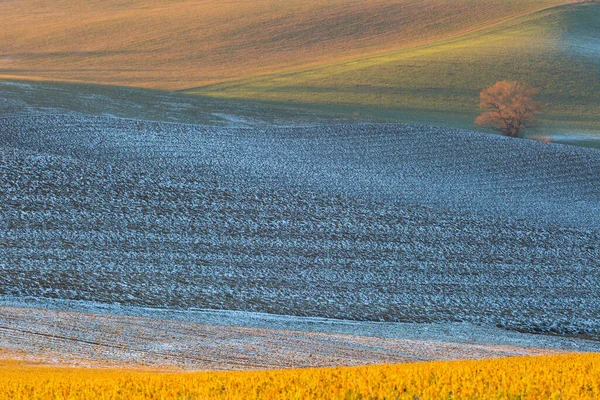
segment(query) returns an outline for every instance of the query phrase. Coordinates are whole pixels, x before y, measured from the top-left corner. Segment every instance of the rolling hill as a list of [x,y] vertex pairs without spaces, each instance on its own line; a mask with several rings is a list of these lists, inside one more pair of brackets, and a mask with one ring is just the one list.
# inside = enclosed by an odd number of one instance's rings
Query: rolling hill
[[[543,109],[540,127],[528,134],[548,140],[600,147],[600,73],[599,42],[600,3],[593,1],[526,0],[473,2],[465,0],[327,1],[231,1],[121,1],[89,2],[60,0],[56,2],[30,1],[25,9],[20,2],[0,2],[0,78],[31,85],[38,81],[53,81],[35,91],[16,93],[0,86],[0,95],[10,102],[0,105],[2,111],[23,103],[44,103],[29,110],[83,111],[87,114],[197,123],[222,124],[222,119],[246,125],[267,122],[284,123],[333,123],[341,121],[408,122],[470,129],[478,110],[478,92],[500,79],[522,80],[538,88]],[[122,86],[162,89],[154,92],[133,91]],[[123,92],[124,100],[102,101],[104,95],[115,100]],[[180,89],[181,96],[165,92]],[[238,100],[233,103],[209,99]]]
[[0,269],[0,295],[79,300],[157,307],[224,309],[376,321],[442,322],[457,321],[535,332],[599,335],[600,303],[597,294],[600,253],[600,154],[597,150],[519,140],[465,131],[409,125],[341,125],[314,127],[224,128],[99,117],[49,115],[0,118]]
[[[544,353],[565,350],[596,351],[600,344],[600,150],[540,142],[555,141],[600,147],[600,1],[563,0],[110,0],[0,1],[0,359],[12,357],[54,363],[65,362],[196,368],[261,368]],[[541,141],[518,140],[471,130],[481,89],[503,79],[522,80],[540,89],[542,127],[531,132]]]
[[35,78],[169,89],[182,89],[355,58],[369,54],[411,47],[457,36],[548,7],[575,2],[562,0],[488,0],[484,2],[465,0],[377,0],[359,1],[335,0],[326,2],[318,0],[241,0],[224,2],[216,0],[156,0],[102,1],[60,0],[51,2],[36,0],[26,2],[0,1],[0,75],[15,78]]
[[358,114],[375,118],[469,128],[478,112],[478,92],[500,80],[516,80],[528,82],[540,90],[539,100],[543,103],[542,124],[536,134],[571,135],[576,139],[578,133],[586,132],[599,134],[600,128],[600,4],[596,3],[568,5],[536,12],[455,38],[395,51],[281,73],[199,88],[190,92],[223,98],[258,99],[274,103],[291,102],[297,104],[318,105],[327,110],[353,110]]

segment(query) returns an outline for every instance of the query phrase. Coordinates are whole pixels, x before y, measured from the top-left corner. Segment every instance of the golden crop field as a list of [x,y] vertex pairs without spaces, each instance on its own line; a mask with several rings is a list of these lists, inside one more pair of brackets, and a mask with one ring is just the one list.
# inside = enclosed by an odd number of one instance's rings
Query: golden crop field
[[13,399],[322,399],[564,399],[600,399],[600,353],[531,357],[520,357],[471,361],[430,362],[409,364],[356,367],[265,371],[174,373],[128,370],[106,370],[55,368],[25,365],[14,362],[5,362],[0,365],[0,398]]
[[251,77],[409,47],[463,34],[545,8],[578,1],[574,0],[446,0],[442,2],[434,0],[237,0],[224,2],[220,0],[106,0],[100,1],[76,0],[0,1],[0,76],[18,78],[57,80],[170,89],[181,89]]

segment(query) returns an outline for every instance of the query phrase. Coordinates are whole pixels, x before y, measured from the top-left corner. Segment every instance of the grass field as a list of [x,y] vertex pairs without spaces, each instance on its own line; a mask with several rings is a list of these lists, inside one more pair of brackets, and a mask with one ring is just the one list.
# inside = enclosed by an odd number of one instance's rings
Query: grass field
[[353,109],[359,114],[384,119],[472,128],[472,123],[478,112],[478,92],[497,81],[506,79],[525,81],[538,88],[544,111],[541,116],[542,125],[536,133],[600,131],[600,25],[600,3],[582,5],[569,5],[531,14],[454,39],[444,40],[436,43],[289,72],[206,87],[190,91],[219,97],[257,99],[274,102],[287,102],[324,105],[324,109]]
[[[596,1],[526,0],[473,2],[466,0],[452,0],[442,3],[433,0],[305,1],[234,1],[230,2],[177,0],[83,2],[62,0],[50,3],[37,0],[28,3],[27,12],[17,2],[0,2],[0,22],[4,28],[0,35],[0,78],[27,84],[36,79],[36,90],[15,92],[14,88],[0,87],[0,96],[10,100],[0,106],[0,111],[9,113],[23,103],[35,103],[30,111],[70,110],[91,114],[194,123],[255,125],[263,123],[297,124],[365,121],[422,123],[471,129],[478,110],[478,91],[502,79],[522,80],[540,89],[541,126],[527,134],[557,141],[598,147],[600,104],[600,27],[600,4]],[[163,91],[127,89],[122,86],[153,88]],[[180,90],[186,93],[170,93],[164,90]]]
[[423,44],[469,32],[526,13],[555,5],[573,2],[568,0],[489,0],[482,2],[452,0],[441,3],[435,0],[388,0],[349,1],[293,0],[284,2],[276,0],[254,0],[222,2],[217,0],[87,1],[62,0],[50,2],[37,0],[28,2],[26,8],[19,2],[0,2],[0,75],[16,77],[37,77],[52,80],[77,81],[171,89],[180,89],[271,73]]
[[600,354],[589,353],[538,357],[527,357],[474,361],[439,362],[342,368],[210,373],[167,373],[133,370],[101,370],[39,367],[9,362],[0,363],[0,398],[7,399],[259,399],[484,399],[597,399],[600,395]]

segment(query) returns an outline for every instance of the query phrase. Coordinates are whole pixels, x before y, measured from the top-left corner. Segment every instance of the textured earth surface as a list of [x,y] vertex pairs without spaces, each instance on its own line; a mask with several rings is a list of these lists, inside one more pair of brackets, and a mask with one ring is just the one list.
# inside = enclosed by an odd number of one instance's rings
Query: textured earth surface
[[463,324],[430,324],[372,323],[270,315],[240,312],[198,311],[178,311],[100,306],[87,303],[31,301],[27,304],[4,302],[0,307],[0,358],[18,359],[38,364],[90,366],[124,366],[168,369],[213,370],[316,367],[381,363],[397,363],[434,360],[471,359],[525,355],[538,355],[574,351],[600,351],[600,343],[572,338],[514,333],[496,328],[481,328]]
[[93,301],[155,307],[224,309],[374,321],[442,322],[461,321],[524,331],[599,336],[600,328],[600,151],[506,138],[464,131],[405,125],[357,125],[255,129],[203,127],[110,118],[106,117],[54,116],[0,118],[0,295]]

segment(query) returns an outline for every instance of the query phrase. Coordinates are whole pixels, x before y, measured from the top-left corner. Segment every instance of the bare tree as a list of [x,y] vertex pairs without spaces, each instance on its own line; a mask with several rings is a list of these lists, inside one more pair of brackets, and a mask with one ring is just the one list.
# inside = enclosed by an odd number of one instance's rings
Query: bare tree
[[504,80],[506,81],[500,81],[480,93],[480,107],[482,114],[476,118],[474,122],[476,126],[486,126],[498,131],[507,136],[515,137],[519,137],[525,128],[533,127],[537,125],[535,116],[535,112],[539,111],[539,105],[533,101],[533,97],[538,94],[538,90],[524,83]]

